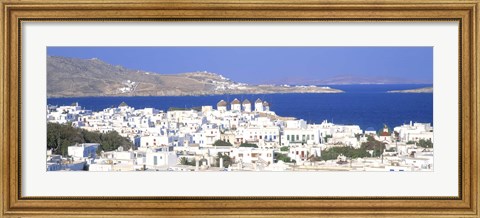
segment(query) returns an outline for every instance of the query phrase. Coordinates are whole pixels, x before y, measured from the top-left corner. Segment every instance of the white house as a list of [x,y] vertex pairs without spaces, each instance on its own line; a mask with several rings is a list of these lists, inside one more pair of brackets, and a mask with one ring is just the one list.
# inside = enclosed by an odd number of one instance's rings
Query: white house
[[140,147],[149,147],[166,146],[170,145],[171,141],[169,136],[165,135],[157,135],[155,136],[144,136],[140,137]]
[[241,148],[233,149],[230,153],[230,157],[234,159],[236,161],[234,162],[249,163],[253,164],[257,163],[261,163],[267,165],[273,163],[273,158],[274,154],[273,149],[261,149],[246,147],[239,147]]
[[81,159],[90,157],[91,158],[95,158],[96,156],[96,152],[100,144],[96,143],[81,143],[83,144],[78,144],[71,146],[68,147],[68,155],[73,157],[75,159]]
[[257,143],[261,142],[265,145],[265,142],[275,142],[278,144],[280,141],[280,130],[278,126],[269,126],[267,127],[249,127],[244,129],[243,132],[243,142],[252,142]]
[[146,168],[149,169],[155,169],[175,166],[177,163],[177,156],[173,150],[171,151],[167,146],[167,148],[155,151],[147,151],[146,154]]
[[219,129],[218,126],[210,124],[205,124],[203,125],[202,126],[202,131],[201,131],[203,135],[203,144],[200,144],[201,147],[212,147],[215,142],[216,141],[220,139],[220,134],[221,134]]
[[282,139],[281,144],[282,142],[282,146],[301,145],[316,145],[320,144],[321,141],[319,132],[317,129],[297,128],[285,128],[283,131]]
[[301,163],[305,161],[309,160],[314,157],[318,157],[321,156],[321,151],[320,147],[305,147],[301,146],[303,147],[291,147],[289,151],[288,152],[288,157],[289,157],[297,163]]
[[405,124],[401,126],[393,128],[395,129],[393,130],[399,133],[399,138],[400,140],[405,142],[412,141],[417,141],[421,139],[427,140],[431,140],[433,143],[433,129],[430,123],[414,123],[410,122],[410,124]]
[[305,120],[301,119],[299,120],[289,120],[285,121],[285,128],[296,129],[303,129],[307,128],[307,122]]

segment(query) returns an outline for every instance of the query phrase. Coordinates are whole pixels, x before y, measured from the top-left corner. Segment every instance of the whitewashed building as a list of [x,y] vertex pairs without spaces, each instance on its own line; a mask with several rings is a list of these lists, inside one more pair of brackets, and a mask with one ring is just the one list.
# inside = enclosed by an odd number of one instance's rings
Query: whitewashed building
[[68,155],[74,158],[75,159],[94,158],[96,157],[96,154],[98,147],[101,145],[97,143],[81,143],[83,144],[78,144],[71,146],[68,147]]

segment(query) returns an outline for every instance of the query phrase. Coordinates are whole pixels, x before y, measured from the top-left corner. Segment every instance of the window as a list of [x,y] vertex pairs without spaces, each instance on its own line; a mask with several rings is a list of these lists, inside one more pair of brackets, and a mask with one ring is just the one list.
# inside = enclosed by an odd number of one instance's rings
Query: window
[[154,165],[158,165],[157,155],[156,157],[155,155],[153,161],[154,159]]
[[290,135],[287,135],[287,140],[290,140]]

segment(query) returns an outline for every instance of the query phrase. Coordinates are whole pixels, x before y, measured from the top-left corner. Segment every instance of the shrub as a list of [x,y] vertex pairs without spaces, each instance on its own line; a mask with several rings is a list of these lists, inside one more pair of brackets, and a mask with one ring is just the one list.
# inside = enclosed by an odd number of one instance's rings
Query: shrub
[[232,146],[232,144],[228,142],[222,140],[218,140],[214,142],[213,146]]
[[247,143],[243,143],[239,146],[242,147],[250,147],[257,148],[259,147],[255,144]]

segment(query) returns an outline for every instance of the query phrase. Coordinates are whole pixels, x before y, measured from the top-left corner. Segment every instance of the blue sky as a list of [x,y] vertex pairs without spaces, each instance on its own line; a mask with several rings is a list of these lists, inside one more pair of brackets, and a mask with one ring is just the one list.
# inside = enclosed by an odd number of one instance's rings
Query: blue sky
[[199,71],[207,71],[221,74],[235,81],[255,84],[270,83],[284,79],[293,78],[301,78],[305,80],[320,80],[341,76],[364,77],[391,77],[412,80],[424,83],[433,83],[433,47],[47,47],[47,55],[80,58],[84,59],[97,58],[114,65],[120,65],[133,70],[141,70],[165,74],[170,74]]

